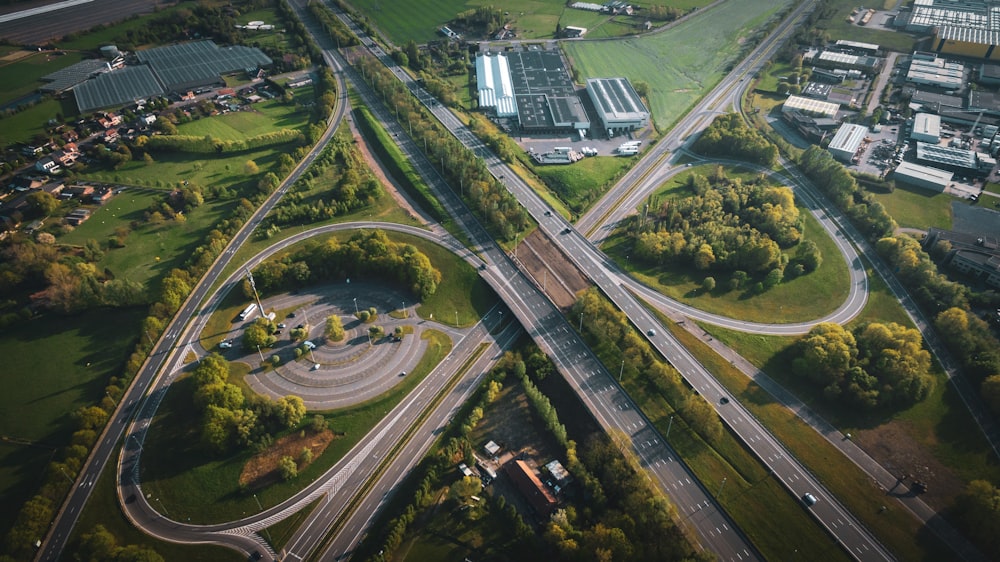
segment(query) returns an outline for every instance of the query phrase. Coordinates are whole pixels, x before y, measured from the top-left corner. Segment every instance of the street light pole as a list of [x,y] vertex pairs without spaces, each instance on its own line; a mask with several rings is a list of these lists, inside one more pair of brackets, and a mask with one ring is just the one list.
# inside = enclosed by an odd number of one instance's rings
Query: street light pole
[[357,298],[355,297],[354,296],[353,300],[356,312],[356,316],[359,316],[359,311],[357,303]]
[[674,417],[672,414],[669,419],[667,432],[666,433],[665,438],[669,438],[670,431],[672,427],[672,422]]
[[263,367],[264,361],[264,360],[260,347],[259,343],[257,346],[256,345],[260,357],[261,363],[261,367]]
[[721,498],[721,495],[725,484],[728,478],[724,477],[721,482],[719,490],[717,494],[717,498]]
[[[252,494],[258,506],[259,510],[259,512],[263,513],[263,509],[261,504],[256,494]],[[268,530],[265,526],[263,529],[268,538],[268,541],[273,543],[273,540],[272,540]]]
[[111,401],[112,401],[116,408],[117,408],[118,404],[116,400],[112,397],[108,391],[106,391],[106,394]]
[[455,313],[456,323],[456,327],[460,326],[459,325],[459,321],[458,312],[456,309]]
[[582,333],[582,327],[584,315],[582,311],[580,314],[580,319],[579,324],[578,331]]
[[625,364],[625,360],[623,358],[621,365],[619,376],[619,383],[621,383],[624,369]]

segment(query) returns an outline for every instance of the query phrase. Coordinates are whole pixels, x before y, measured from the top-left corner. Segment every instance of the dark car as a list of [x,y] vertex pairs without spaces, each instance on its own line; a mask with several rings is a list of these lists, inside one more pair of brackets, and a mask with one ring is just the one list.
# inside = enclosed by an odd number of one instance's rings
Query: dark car
[[729,403],[729,399],[727,397],[723,397],[720,399],[720,403],[723,404],[727,404]]

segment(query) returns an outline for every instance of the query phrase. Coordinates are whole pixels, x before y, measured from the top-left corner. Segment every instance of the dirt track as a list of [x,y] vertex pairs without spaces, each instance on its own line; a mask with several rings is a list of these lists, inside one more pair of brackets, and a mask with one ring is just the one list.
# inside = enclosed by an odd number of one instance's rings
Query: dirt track
[[582,274],[552,242],[541,230],[536,230],[517,246],[516,257],[553,302],[564,311],[568,310],[576,300],[576,294],[591,285]]

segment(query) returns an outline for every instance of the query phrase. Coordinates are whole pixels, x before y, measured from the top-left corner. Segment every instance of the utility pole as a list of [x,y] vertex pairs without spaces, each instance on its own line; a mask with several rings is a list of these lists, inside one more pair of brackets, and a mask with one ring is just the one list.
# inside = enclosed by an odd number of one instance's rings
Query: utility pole
[[255,299],[258,305],[260,312],[260,314],[263,318],[265,315],[265,311],[263,306],[260,300],[259,295],[256,288],[254,279],[251,272],[249,268],[247,268],[246,271],[247,278],[253,290]]

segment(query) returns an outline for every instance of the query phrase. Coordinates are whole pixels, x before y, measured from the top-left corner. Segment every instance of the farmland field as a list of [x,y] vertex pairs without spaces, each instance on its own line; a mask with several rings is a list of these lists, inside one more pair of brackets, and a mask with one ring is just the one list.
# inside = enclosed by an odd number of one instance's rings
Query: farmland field
[[[563,0],[513,0],[499,5],[488,0],[444,0],[436,2],[410,2],[403,0],[355,0],[350,3],[374,21],[377,28],[398,45],[410,40],[420,43],[442,38],[437,29],[453,19],[458,13],[484,6],[499,6],[505,11],[504,22],[510,24],[519,39],[553,39],[557,24],[585,27],[593,31],[592,37],[611,37],[636,32],[636,27],[644,21],[641,17],[611,16],[569,8]],[[669,4],[684,10],[708,5],[712,0],[680,0]]]
[[565,51],[580,77],[625,76],[631,80],[645,82],[650,86],[650,108],[654,120],[661,129],[672,124],[705,92],[719,81],[740,53],[742,44],[751,39],[755,30],[788,7],[789,1],[773,2],[766,0],[731,0],[698,14],[667,32],[615,42],[571,42],[564,45]]
[[42,84],[40,78],[46,75],[76,63],[84,58],[83,53],[72,52],[59,56],[53,55],[52,51],[47,51],[26,56],[13,62],[0,64],[0,107],[20,97],[32,92]]

